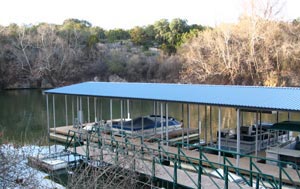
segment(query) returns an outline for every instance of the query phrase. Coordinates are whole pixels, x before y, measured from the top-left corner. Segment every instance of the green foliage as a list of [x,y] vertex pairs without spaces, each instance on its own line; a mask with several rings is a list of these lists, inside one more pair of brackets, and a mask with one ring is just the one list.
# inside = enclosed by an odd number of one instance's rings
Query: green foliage
[[98,36],[96,35],[90,35],[88,41],[88,47],[90,48],[100,41]]
[[170,33],[169,23],[167,19],[162,19],[160,20],[155,22],[154,24],[154,28],[155,34],[156,32],[155,39],[159,42],[157,43],[162,44],[166,42],[167,42],[167,35],[169,31]]
[[154,30],[152,25],[151,25],[147,27],[136,27],[130,30],[131,41],[135,44],[138,45],[140,45],[144,47],[144,49],[148,49],[150,47],[154,45],[154,43],[155,35]]
[[63,28],[66,29],[76,29],[80,30],[81,29],[89,28],[93,25],[92,24],[85,20],[74,19],[72,18],[73,19],[68,19],[63,22]]
[[123,75],[125,70],[125,61],[122,59],[123,57],[121,53],[113,52],[112,52],[110,57],[107,60],[108,71],[112,74]]
[[91,34],[97,36],[97,37],[99,40],[100,41],[104,41],[106,38],[105,34],[105,30],[103,28],[97,27],[94,27],[90,28],[90,30]]
[[162,19],[154,23],[154,25],[155,37],[156,41],[162,50],[167,54],[172,54],[176,53],[177,49],[184,41],[183,37],[187,37],[188,36],[190,32],[192,32],[196,30],[203,30],[204,27],[203,27],[199,25],[193,25],[190,27],[187,23],[187,21],[182,19],[176,18],[169,22],[165,19]]
[[106,32],[105,33],[105,37],[106,35],[107,39],[110,43],[117,42],[117,41],[130,39],[130,34],[129,32],[122,29],[112,29],[114,30],[110,30]]
[[135,44],[137,45],[141,45],[145,44],[145,30],[141,27],[136,27],[130,30],[131,41]]

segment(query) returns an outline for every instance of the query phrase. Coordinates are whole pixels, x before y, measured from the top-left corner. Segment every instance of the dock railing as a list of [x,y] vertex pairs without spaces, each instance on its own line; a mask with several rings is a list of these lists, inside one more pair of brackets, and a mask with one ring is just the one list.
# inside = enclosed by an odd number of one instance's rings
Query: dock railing
[[[140,143],[138,144],[129,141],[131,139],[124,135],[124,140],[118,140],[112,135],[108,138],[102,137],[101,132],[101,128],[95,132],[87,132],[69,131],[66,142],[66,149],[72,146],[72,142],[76,154],[76,145],[83,145],[83,139],[85,142],[85,151],[87,159],[89,159],[89,147],[91,143],[98,142],[98,148],[102,148],[106,144],[110,146],[110,150],[115,153],[115,161],[118,161],[119,153],[128,155],[129,150],[140,159],[144,161],[150,161],[153,167],[146,166],[151,172],[152,177],[155,178],[155,170],[156,164],[161,165],[167,174],[172,178],[175,189],[177,185],[177,174],[178,170],[182,170],[184,172],[197,188],[201,188],[201,175],[208,175],[211,181],[219,188],[218,184],[214,180],[212,176],[206,171],[206,167],[209,167],[217,172],[217,177],[224,180],[224,187],[228,188],[228,181],[231,176],[231,171],[232,171],[242,178],[244,184],[253,187],[255,178],[256,183],[255,187],[259,189],[259,186],[269,187],[281,189],[283,176],[288,180],[290,184],[296,187],[298,186],[290,176],[285,167],[287,165],[293,166],[296,173],[300,180],[300,176],[297,164],[290,162],[286,162],[248,155],[239,154],[231,151],[221,150],[214,148],[198,146],[199,158],[191,157],[186,153],[182,146],[189,148],[188,144],[179,142],[177,144],[177,153],[170,152],[167,147],[163,145],[166,141],[160,139],[156,139],[157,145],[145,143],[142,137],[140,139]],[[255,163],[259,160],[276,162],[278,166],[278,177],[276,178],[272,175],[265,174]],[[225,156],[225,153],[230,153],[235,156],[239,155],[241,158],[249,158],[249,169],[245,169],[234,166],[232,162]],[[223,162],[218,162],[210,161],[206,154],[207,150],[218,152],[221,152],[223,158]],[[198,173],[198,179],[193,179],[190,175],[190,171]],[[173,172],[168,171],[164,166],[173,166]],[[188,169],[182,166],[183,163],[187,164],[192,168]],[[233,182],[240,188],[242,188],[241,183]],[[223,173],[219,172],[217,168],[223,168]],[[249,175],[249,179],[245,176],[245,175]],[[165,163],[169,161],[169,165]]]
[[[277,180],[273,175],[269,175],[261,174],[263,176],[262,179],[269,184],[274,188],[282,188],[282,184],[283,176],[287,176],[285,178],[289,183],[295,187],[299,187],[296,183],[291,177],[286,169],[289,166],[295,168],[293,169],[288,169],[294,171],[298,177],[299,180],[300,178],[299,169],[298,165],[292,162],[287,162],[271,159],[270,158],[258,157],[250,155],[240,154],[236,152],[232,151],[220,150],[214,148],[208,147],[204,147],[203,149],[211,150],[217,152],[221,152],[223,155],[223,164],[225,165],[226,163],[233,167],[235,172],[240,176],[241,176],[246,183],[250,186],[253,186],[253,171],[260,173],[263,173],[261,169],[256,165],[256,162],[260,161],[267,162],[267,161],[272,162],[278,166],[278,175]],[[228,160],[228,158],[223,154],[227,153],[229,153],[235,156],[239,155],[242,158],[248,158],[249,160],[249,167],[250,173],[249,171],[250,180],[248,181],[247,182],[245,178],[241,172],[237,170],[237,168],[233,166],[232,162]]]

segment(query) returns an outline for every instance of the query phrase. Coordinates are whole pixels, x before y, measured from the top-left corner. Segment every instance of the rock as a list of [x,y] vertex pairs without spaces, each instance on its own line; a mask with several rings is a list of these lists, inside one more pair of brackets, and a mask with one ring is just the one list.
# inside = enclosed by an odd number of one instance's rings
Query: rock
[[41,83],[41,88],[43,89],[52,88],[55,86],[51,86],[53,85],[46,79],[43,79]]
[[115,74],[114,75],[110,75],[109,78],[109,82],[128,82],[126,80],[122,78]]
[[94,79],[94,81],[99,82],[100,80],[101,79],[97,76],[95,76]]
[[31,82],[28,80],[24,80],[20,81],[17,81],[13,83],[8,84],[6,87],[6,89],[27,89],[31,88]]

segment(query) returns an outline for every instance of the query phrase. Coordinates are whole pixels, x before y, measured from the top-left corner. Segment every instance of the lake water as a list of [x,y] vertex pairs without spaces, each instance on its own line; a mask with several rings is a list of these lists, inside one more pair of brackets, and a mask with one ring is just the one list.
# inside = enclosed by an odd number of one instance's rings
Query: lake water
[[[0,129],[2,142],[37,143],[45,143],[47,138],[46,96],[42,94],[42,90],[9,90],[5,91],[0,91]],[[202,130],[201,137],[204,138],[205,124],[209,129],[211,124],[212,130],[207,129],[208,133],[216,134],[218,123],[218,107],[211,107],[199,106],[201,120],[198,122],[198,105],[190,105],[190,128],[197,128],[200,123]],[[130,102],[130,114],[133,118],[138,116],[147,115],[155,113],[155,108],[159,115],[161,110],[153,102],[147,101],[134,100]],[[186,128],[188,122],[187,118],[188,106],[177,103],[168,103],[169,116],[174,117],[179,120],[183,120]],[[65,96],[55,96],[55,107],[56,126],[66,125]],[[222,128],[232,128],[236,127],[236,109],[232,108],[221,108],[222,114]],[[110,119],[109,103],[109,99],[104,99],[96,98],[96,115],[97,119]],[[94,98],[90,98],[82,97],[82,105],[85,121],[94,121],[95,114],[94,107]],[[68,108],[67,120],[68,124],[72,124],[72,119],[76,114],[77,98],[67,97],[67,110]],[[256,113],[248,113],[243,113],[242,120],[242,125],[254,124],[256,119]],[[121,114],[120,107],[121,105],[120,100],[113,100],[113,118],[120,118]],[[276,114],[262,114],[262,122],[276,122],[277,118]],[[49,94],[49,103],[50,117],[53,118],[53,105],[52,101],[53,97]],[[288,116],[286,112],[280,112],[278,117],[279,121],[287,120]],[[291,120],[299,120],[299,114],[291,113]],[[127,107],[126,100],[123,105],[125,118]],[[53,122],[51,118],[50,127],[53,127]],[[88,118],[88,106],[90,115]],[[204,116],[206,111],[206,117]]]

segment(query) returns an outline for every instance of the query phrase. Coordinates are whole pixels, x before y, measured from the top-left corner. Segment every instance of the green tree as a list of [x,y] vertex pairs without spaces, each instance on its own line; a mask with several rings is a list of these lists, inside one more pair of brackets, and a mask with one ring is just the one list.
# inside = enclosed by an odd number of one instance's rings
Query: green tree
[[138,45],[142,45],[143,47],[147,49],[152,46],[154,45],[155,35],[152,24],[146,27],[135,27],[132,29],[130,31],[131,40],[134,44]]
[[105,32],[106,31],[102,28],[97,26],[95,27],[90,28],[90,32],[92,35],[96,35],[99,40],[102,41],[106,39]]
[[135,28],[134,26],[134,28],[130,30],[130,34],[131,40],[134,44],[138,45],[142,45],[145,44],[145,38],[146,38],[145,34],[145,30],[141,27],[136,26]]
[[169,23],[167,19],[162,19],[160,20],[155,22],[154,24],[154,28],[155,34],[156,32],[155,38],[158,42],[160,45],[165,43],[167,42],[168,34],[170,32]]
[[130,33],[128,31],[121,29],[112,29],[114,30],[110,30],[105,33],[106,36],[109,42],[112,42],[110,43],[122,40],[126,40],[130,39]]
[[75,19],[68,19],[64,21],[62,26],[59,27],[59,33],[62,38],[66,39],[68,44],[73,48],[85,47],[89,46],[89,40],[91,24],[88,21]]
[[179,45],[180,47],[181,42],[181,38],[183,34],[189,31],[189,28],[186,20],[175,18],[177,19],[173,19],[170,23],[166,19],[162,19],[154,23],[154,28],[155,34],[156,32],[155,38],[163,51],[168,54],[172,54],[176,53],[176,50]]

